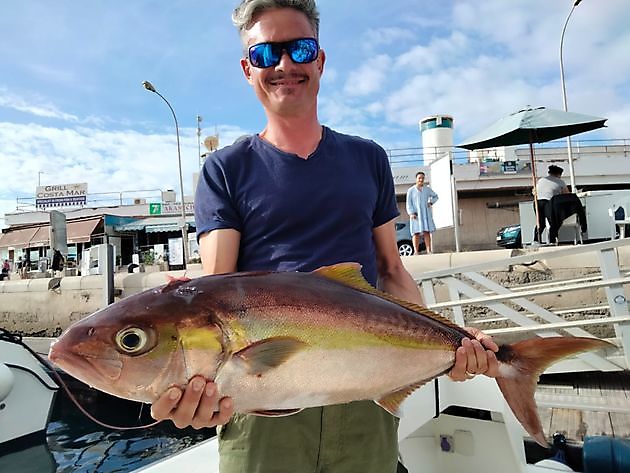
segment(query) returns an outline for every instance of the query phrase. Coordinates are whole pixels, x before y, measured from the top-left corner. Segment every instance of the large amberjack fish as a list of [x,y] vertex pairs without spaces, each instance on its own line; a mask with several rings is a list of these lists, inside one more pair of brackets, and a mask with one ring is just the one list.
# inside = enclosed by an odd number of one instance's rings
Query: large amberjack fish
[[[399,300],[374,288],[362,278],[359,264],[343,263],[307,273],[293,272],[256,272],[206,276],[190,280],[175,280],[163,286],[126,298],[72,325],[51,348],[50,359],[71,375],[98,389],[120,397],[152,403],[171,386],[184,386],[196,374],[215,380],[220,396],[231,396],[235,411],[263,415],[288,415],[308,407],[371,399],[395,415],[403,400],[421,385],[449,371],[455,363],[455,353],[463,338],[471,335],[447,319],[423,307]],[[497,355],[500,365],[499,387],[515,415],[532,437],[542,444],[546,444],[534,399],[537,377],[547,366],[570,354],[606,347],[607,343],[597,339],[556,337],[531,339],[501,347]]]

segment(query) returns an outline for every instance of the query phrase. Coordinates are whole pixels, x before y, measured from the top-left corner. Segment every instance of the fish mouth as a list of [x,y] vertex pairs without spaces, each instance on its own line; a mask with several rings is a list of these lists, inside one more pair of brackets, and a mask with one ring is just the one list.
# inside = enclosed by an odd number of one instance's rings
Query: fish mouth
[[100,386],[105,387],[111,390],[112,383],[119,379],[122,371],[123,364],[118,358],[101,358],[89,357],[60,349],[55,347],[56,344],[51,347],[49,355],[49,359],[66,373],[91,386],[99,387]]

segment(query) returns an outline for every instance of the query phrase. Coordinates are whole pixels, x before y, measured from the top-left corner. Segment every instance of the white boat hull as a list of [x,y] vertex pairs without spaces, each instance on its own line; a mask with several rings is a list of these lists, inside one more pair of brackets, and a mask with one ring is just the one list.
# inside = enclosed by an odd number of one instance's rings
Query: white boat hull
[[50,378],[37,359],[21,345],[4,340],[0,340],[0,407],[0,447],[23,438],[45,432],[55,395],[58,389],[57,384]]

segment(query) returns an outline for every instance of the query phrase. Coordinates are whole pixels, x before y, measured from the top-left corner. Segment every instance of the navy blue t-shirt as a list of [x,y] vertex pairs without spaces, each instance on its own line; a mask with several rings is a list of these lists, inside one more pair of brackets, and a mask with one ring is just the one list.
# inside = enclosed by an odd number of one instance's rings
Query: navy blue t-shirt
[[398,216],[392,176],[385,151],[373,141],[338,133],[324,126],[322,139],[314,153],[305,160],[294,154],[281,151],[257,135],[249,137],[208,156],[200,175],[195,198],[195,218],[198,237],[214,229],[234,229],[240,232],[241,238],[237,269],[241,271],[263,270],[282,271],[311,271],[322,266],[343,262],[359,262],[363,267],[363,275],[374,285],[377,277],[375,251],[372,230]]

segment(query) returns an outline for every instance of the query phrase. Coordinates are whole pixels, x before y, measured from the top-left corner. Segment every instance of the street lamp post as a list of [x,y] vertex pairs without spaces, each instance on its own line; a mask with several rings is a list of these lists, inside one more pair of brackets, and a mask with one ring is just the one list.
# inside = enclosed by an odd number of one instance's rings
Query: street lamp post
[[[567,98],[564,73],[563,54],[563,45],[566,28],[575,8],[580,4],[582,0],[575,0],[563,27],[560,43],[560,72],[563,102],[563,107],[565,112],[568,111]],[[575,176],[571,141],[570,135],[567,138],[567,148],[569,168],[571,189],[575,194],[576,190]]]
[[145,89],[158,95],[168,106],[174,118],[176,132],[179,175],[181,202],[181,228],[183,248],[183,268],[186,269],[188,260],[188,253],[187,228],[185,208],[184,190],[183,185],[182,168],[178,122],[174,110],[166,98],[156,90],[154,86],[148,81],[143,81],[142,84]]
[[200,126],[203,119],[204,118],[199,115],[198,114],[196,118],[197,120],[197,129],[198,149],[198,158],[201,168],[202,162],[201,154],[200,150],[200,146],[201,140],[200,141],[201,131],[201,126]]

